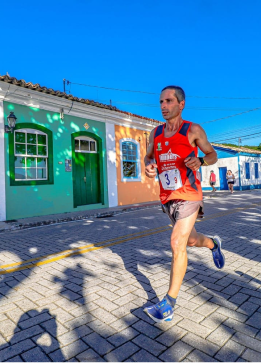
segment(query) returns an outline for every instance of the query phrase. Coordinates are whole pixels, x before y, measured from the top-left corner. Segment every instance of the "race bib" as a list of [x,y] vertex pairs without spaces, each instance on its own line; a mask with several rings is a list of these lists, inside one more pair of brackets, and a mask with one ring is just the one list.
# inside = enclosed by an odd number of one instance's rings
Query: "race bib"
[[160,174],[159,176],[162,186],[165,190],[176,190],[182,187],[182,183],[180,173],[178,169],[173,169],[171,170],[165,171]]

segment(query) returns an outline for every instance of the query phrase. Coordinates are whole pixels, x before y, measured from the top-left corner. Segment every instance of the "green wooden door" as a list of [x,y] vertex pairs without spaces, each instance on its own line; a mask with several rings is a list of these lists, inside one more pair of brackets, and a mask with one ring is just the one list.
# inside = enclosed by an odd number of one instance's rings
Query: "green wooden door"
[[83,153],[75,152],[75,188],[74,192],[75,204],[76,206],[94,204],[101,203],[100,181],[99,162],[99,157],[98,153]]

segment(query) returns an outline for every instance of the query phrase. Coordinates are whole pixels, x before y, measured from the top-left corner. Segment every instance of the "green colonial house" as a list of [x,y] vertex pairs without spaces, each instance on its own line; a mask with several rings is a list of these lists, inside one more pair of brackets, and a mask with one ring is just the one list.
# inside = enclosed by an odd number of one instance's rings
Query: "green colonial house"
[[[141,125],[141,119],[137,116],[127,118],[127,114],[118,110],[114,107],[74,97],[65,93],[6,76],[0,76],[0,198],[0,221],[35,216],[118,206],[117,190],[115,140],[114,125],[125,125],[150,131],[156,124],[152,121],[145,120],[147,126]],[[5,128],[9,114],[17,117],[14,132],[5,132]]]

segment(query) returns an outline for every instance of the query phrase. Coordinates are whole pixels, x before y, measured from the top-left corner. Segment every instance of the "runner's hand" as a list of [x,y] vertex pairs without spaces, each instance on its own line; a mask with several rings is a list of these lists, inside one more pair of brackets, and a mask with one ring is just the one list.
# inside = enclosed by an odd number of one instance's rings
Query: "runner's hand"
[[200,160],[198,159],[200,158],[194,157],[189,157],[185,159],[184,162],[186,166],[187,167],[194,171],[198,170],[200,168],[201,164]]
[[155,178],[155,177],[157,174],[156,167],[157,169],[157,164],[153,163],[151,163],[145,166],[145,175],[150,178]]

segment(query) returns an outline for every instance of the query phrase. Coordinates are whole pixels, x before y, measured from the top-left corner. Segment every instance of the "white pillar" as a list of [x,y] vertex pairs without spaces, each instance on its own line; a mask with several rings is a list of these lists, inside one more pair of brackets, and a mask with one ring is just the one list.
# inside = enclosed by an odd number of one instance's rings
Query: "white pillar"
[[116,158],[115,135],[115,128],[114,124],[108,123],[106,121],[106,141],[107,163],[107,169],[108,191],[108,201],[109,207],[114,207],[118,205],[118,198],[117,181]]
[[5,174],[5,142],[4,138],[5,134],[4,129],[5,122],[4,117],[4,108],[3,101],[0,101],[0,221],[5,221],[6,219],[6,195]]

